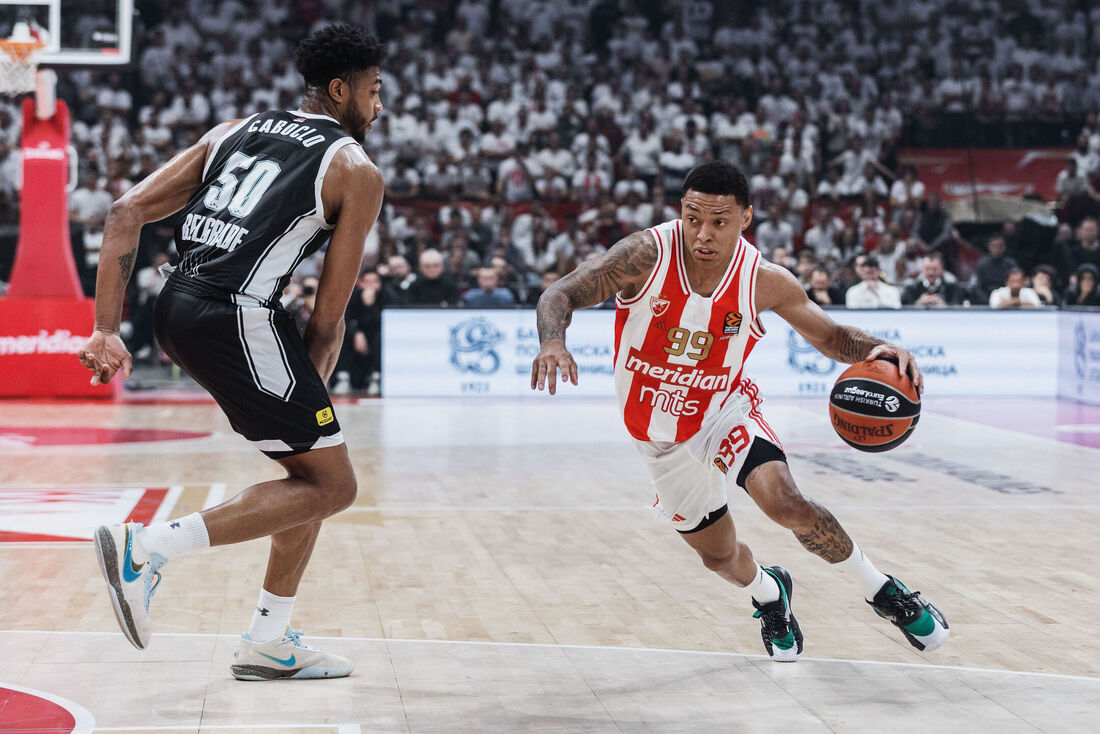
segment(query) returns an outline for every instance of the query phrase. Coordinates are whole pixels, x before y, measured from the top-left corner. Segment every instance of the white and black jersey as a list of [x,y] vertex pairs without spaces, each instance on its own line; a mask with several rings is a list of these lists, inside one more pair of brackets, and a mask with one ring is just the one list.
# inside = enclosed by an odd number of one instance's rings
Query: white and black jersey
[[310,357],[291,315],[279,304],[279,297],[296,267],[327,240],[334,225],[325,221],[321,193],[325,173],[338,150],[355,142],[332,117],[299,112],[276,111],[256,114],[240,122],[216,143],[204,170],[203,182],[182,211],[175,239],[182,258],[157,300],[155,331],[162,350],[214,396],[235,430],[274,459],[343,443],[342,434],[324,383]]
[[204,169],[203,182],[181,212],[174,239],[181,258],[175,272],[183,290],[208,297],[222,296],[269,305],[275,304],[297,266],[326,242],[333,228],[325,219],[321,196],[322,180],[335,154],[344,146],[356,143],[332,117],[294,111],[260,112],[240,122],[216,143]]

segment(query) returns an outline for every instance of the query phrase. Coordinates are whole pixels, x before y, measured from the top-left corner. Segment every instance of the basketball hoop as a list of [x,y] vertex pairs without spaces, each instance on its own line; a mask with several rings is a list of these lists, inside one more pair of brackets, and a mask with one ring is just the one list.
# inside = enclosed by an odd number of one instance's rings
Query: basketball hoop
[[10,38],[0,40],[0,90],[1,95],[16,95],[36,91],[36,79],[37,65],[36,53],[46,45],[38,40],[14,40]]
[[8,38],[0,40],[0,95],[17,95],[36,91],[37,53],[45,44],[32,38],[28,40],[15,40]]
[[16,22],[10,38],[0,39],[0,96],[12,96],[35,92],[35,116],[41,120],[51,119],[56,109],[56,74],[50,69],[38,71],[38,54],[46,45],[40,31],[33,29],[25,22]]

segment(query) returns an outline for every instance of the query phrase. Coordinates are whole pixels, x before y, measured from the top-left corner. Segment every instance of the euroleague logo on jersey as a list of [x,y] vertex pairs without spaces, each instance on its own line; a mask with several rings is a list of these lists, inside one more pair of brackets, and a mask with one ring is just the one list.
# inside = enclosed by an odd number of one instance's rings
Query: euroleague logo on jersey
[[662,294],[658,296],[651,296],[650,301],[651,310],[654,316],[659,317],[666,313],[670,304],[669,300],[664,298]]
[[742,324],[742,315],[738,312],[730,312],[725,315],[724,321],[723,334],[726,335],[738,335]]

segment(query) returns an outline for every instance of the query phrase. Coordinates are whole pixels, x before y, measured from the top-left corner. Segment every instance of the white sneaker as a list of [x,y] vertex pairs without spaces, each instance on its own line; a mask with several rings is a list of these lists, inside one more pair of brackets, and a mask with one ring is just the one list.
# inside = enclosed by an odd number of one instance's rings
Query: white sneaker
[[334,385],[332,391],[332,395],[343,396],[351,395],[353,390],[350,380],[350,373],[344,371],[336,372]]
[[144,526],[140,523],[125,523],[108,526],[99,526],[94,535],[94,545],[101,570],[106,581],[112,606],[121,629],[129,641],[138,649],[146,649],[152,633],[149,610],[150,601],[161,579],[159,571],[165,560],[157,554],[150,555],[139,538]]
[[281,679],[335,678],[348,676],[353,670],[353,663],[346,658],[317,650],[301,641],[302,631],[288,630],[285,635],[262,643],[254,641],[245,633],[241,637],[231,670],[236,679],[251,681]]

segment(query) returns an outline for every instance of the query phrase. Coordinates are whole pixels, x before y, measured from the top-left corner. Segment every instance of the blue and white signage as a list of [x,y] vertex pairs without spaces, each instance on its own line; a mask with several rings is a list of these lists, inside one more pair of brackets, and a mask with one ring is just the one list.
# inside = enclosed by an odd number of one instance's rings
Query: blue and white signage
[[[905,347],[916,357],[925,379],[925,393],[931,396],[1054,396],[1057,388],[1057,311],[1003,313],[920,310],[892,311],[832,311],[828,314],[836,321],[862,329],[881,339]],[[848,367],[823,356],[776,314],[767,313],[761,316],[768,333],[756,346],[745,369],[754,376],[765,396],[827,396],[836,378]]]
[[[538,394],[530,389],[531,363],[540,350],[534,310],[489,310],[391,309],[383,312],[383,394],[388,397],[481,395],[517,397]],[[588,310],[575,313],[567,337],[568,346],[578,364],[579,386],[568,384],[561,387],[558,395],[605,396],[614,394],[613,371],[613,311]]]
[[1058,393],[1059,397],[1100,405],[1100,312],[1064,311],[1059,314],[1059,360]]
[[[1082,396],[1090,391],[1100,403],[1100,315],[1046,312],[905,311],[829,311],[834,320],[861,328],[882,339],[902,345],[915,355],[925,376],[926,394],[937,396],[1054,396],[1058,391],[1059,319],[1077,319],[1085,330],[1085,374],[1093,377],[1076,391]],[[387,396],[534,395],[529,386],[531,362],[540,350],[534,310],[418,310],[390,309],[383,314],[383,394]],[[746,368],[757,380],[765,396],[825,396],[845,366],[823,356],[777,316],[769,313],[762,316],[768,333],[756,346]],[[586,310],[575,313],[567,334],[567,344],[578,363],[580,386],[564,385],[559,395],[613,396],[614,311]],[[1062,353],[1066,348],[1066,328],[1079,332],[1063,322]]]

